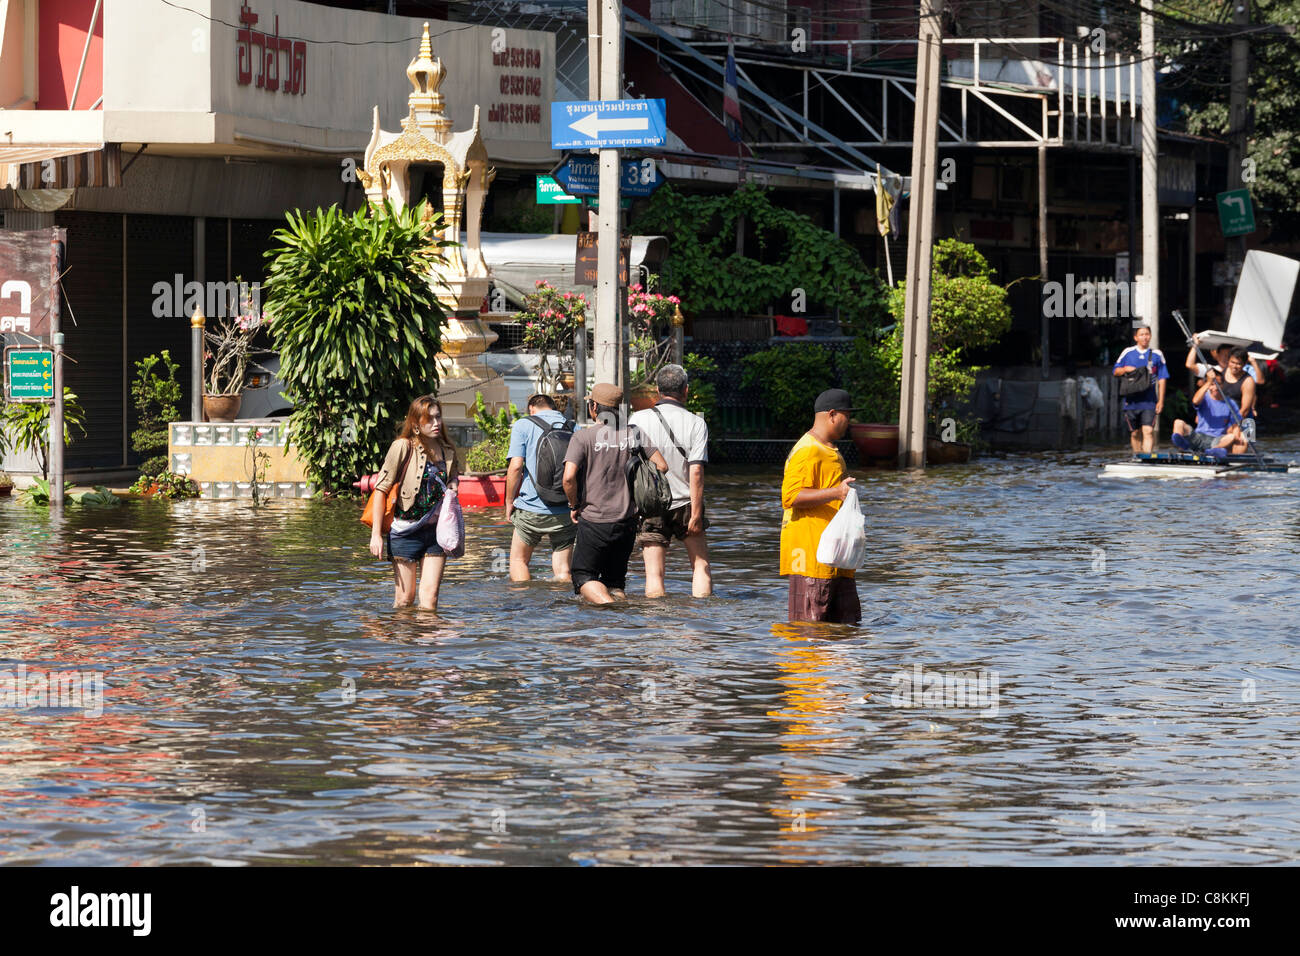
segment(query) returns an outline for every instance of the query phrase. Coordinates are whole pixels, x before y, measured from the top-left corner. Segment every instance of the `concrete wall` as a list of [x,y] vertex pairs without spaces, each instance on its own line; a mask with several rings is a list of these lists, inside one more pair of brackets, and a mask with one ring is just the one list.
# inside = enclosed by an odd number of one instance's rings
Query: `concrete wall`
[[0,109],[33,109],[39,90],[37,67],[38,11],[36,0],[0,0]]

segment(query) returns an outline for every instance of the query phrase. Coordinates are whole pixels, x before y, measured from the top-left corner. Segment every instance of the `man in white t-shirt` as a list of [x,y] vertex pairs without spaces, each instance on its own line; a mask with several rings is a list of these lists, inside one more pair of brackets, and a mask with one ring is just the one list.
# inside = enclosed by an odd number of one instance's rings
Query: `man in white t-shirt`
[[708,428],[703,418],[686,410],[685,403],[689,389],[687,372],[679,365],[671,364],[660,369],[656,378],[660,399],[653,408],[639,411],[630,417],[630,423],[644,431],[652,446],[659,449],[668,465],[667,473],[673,496],[672,509],[666,516],[641,519],[637,536],[644,558],[646,579],[645,592],[648,599],[665,595],[664,574],[667,550],[673,536],[683,541],[692,565],[692,593],[694,597],[711,596],[712,586],[705,531],[709,524],[704,511],[703,468],[707,460]]

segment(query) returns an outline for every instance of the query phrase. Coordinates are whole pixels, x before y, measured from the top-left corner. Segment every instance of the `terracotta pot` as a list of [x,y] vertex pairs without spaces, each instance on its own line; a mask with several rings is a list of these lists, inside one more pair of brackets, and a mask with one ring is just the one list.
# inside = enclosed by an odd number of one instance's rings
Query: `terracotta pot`
[[572,393],[576,383],[576,375],[573,373],[561,373],[558,380],[558,388],[560,393]]
[[204,416],[207,421],[227,423],[235,420],[240,408],[242,397],[240,393],[229,393],[220,395],[211,395],[205,394],[202,398]]
[[937,465],[969,462],[971,455],[971,446],[965,443],[955,442],[945,442],[932,437],[927,437],[926,459],[928,464]]
[[651,408],[660,397],[656,386],[641,385],[632,389],[628,397],[630,406],[633,411],[638,411]]
[[504,507],[506,476],[502,475],[464,475],[459,479],[458,497],[462,507]]
[[855,423],[850,425],[850,436],[862,459],[874,459],[897,458],[899,447],[898,425],[889,423]]

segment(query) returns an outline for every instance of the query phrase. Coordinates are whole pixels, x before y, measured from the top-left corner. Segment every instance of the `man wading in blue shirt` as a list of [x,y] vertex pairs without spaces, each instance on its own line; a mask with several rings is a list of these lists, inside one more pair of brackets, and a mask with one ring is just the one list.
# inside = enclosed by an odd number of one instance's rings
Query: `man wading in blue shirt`
[[1143,392],[1124,396],[1123,405],[1125,419],[1130,429],[1130,442],[1133,453],[1152,452],[1154,448],[1154,429],[1156,418],[1162,410],[1169,373],[1162,352],[1149,348],[1151,335],[1150,327],[1142,323],[1134,329],[1135,345],[1125,350],[1116,361],[1113,372],[1116,377],[1145,367],[1150,373],[1151,385]]
[[[521,417],[512,426],[508,450],[509,466],[506,478],[505,517],[514,527],[509,564],[511,581],[526,581],[530,579],[529,562],[534,550],[548,536],[552,547],[552,565],[556,581],[567,582],[571,580],[571,558],[577,528],[571,518],[566,500],[554,506],[542,500],[532,478],[537,474],[537,452],[543,430],[535,421]],[[550,424],[563,424],[567,419],[555,409],[553,400],[545,394],[535,394],[528,399],[527,413]],[[544,485],[548,476],[541,476]]]

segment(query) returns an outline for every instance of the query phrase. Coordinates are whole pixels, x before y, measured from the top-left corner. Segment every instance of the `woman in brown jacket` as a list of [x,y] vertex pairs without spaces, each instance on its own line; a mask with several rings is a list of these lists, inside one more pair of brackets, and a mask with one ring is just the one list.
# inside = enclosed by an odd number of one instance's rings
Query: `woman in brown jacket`
[[[392,525],[387,537],[388,553],[393,565],[395,586],[394,607],[410,606],[415,600],[417,573],[419,569],[419,604],[422,609],[435,610],[447,556],[436,540],[437,518],[444,496],[456,495],[460,469],[455,445],[446,434],[440,403],[433,395],[425,395],[412,402],[398,438],[390,446],[374,488],[386,494],[396,483],[400,484]],[[385,542],[379,522],[375,522],[370,541],[370,552],[376,557],[382,557]]]

